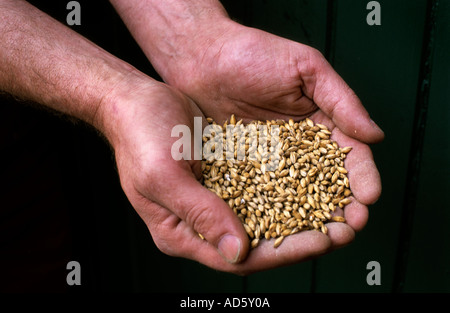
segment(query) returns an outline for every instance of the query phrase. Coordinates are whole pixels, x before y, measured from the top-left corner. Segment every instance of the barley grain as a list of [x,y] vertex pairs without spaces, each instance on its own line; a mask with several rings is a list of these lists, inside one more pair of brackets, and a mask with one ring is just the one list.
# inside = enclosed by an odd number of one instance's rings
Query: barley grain
[[[202,162],[203,185],[223,199],[240,219],[251,241],[251,247],[256,248],[261,240],[275,238],[274,247],[278,247],[285,237],[300,231],[313,229],[328,234],[327,222],[345,222],[345,218],[332,215],[338,205],[341,209],[350,203],[351,190],[344,162],[346,155],[353,149],[349,147],[340,148],[330,137],[331,133],[324,124],[316,124],[308,118],[297,122],[289,120],[254,121],[244,126],[242,120],[237,121],[236,116],[232,115],[229,120],[222,125],[223,135],[228,124],[232,127],[232,137],[225,140],[214,132],[210,138],[202,137],[203,145],[212,140],[214,149],[223,149],[223,157],[217,160],[212,157],[205,158]],[[272,142],[274,134],[271,130],[272,125],[278,127],[279,140]],[[209,123],[219,126],[210,118],[206,118]]]
[[284,239],[284,236],[281,236],[277,238],[274,243],[274,248],[275,248],[279,247]]
[[345,218],[341,216],[333,216],[331,219],[331,221],[336,222],[346,222]]

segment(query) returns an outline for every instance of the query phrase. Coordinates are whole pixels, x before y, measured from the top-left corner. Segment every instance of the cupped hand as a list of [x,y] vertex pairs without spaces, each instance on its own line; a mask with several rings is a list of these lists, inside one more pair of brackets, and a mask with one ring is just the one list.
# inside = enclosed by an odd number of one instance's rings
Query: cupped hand
[[[151,83],[140,83],[129,88],[116,87],[114,93],[105,100],[101,114],[104,126],[103,131],[114,150],[121,185],[130,202],[147,226],[156,245],[160,250],[168,255],[192,259],[216,269],[226,270],[231,262],[239,262],[246,256],[249,245],[247,237],[240,221],[224,201],[202,186],[199,180],[201,176],[201,160],[176,160],[172,154],[173,145],[181,134],[173,133],[174,127],[178,125],[188,126],[193,136],[194,128],[194,116],[202,116],[201,111],[187,98],[175,89],[164,84],[152,81]],[[206,240],[199,238],[200,232]],[[191,141],[190,134],[184,134]]]
[[[114,149],[121,185],[130,202],[147,226],[156,245],[163,252],[169,255],[191,259],[217,270],[243,274],[247,274],[305,260],[326,253],[335,244],[345,244],[352,235],[339,227],[329,226],[330,237],[316,231],[307,231],[287,237],[279,248],[273,249],[273,242],[263,240],[258,247],[250,252],[248,237],[239,219],[223,200],[200,184],[201,165],[199,160],[175,160],[172,154],[173,144],[179,139],[176,134],[172,138],[174,126],[185,125],[192,131],[194,127],[194,116],[202,116],[201,112],[191,100],[176,90],[162,83],[153,82],[126,88],[117,87],[111,96],[107,98],[99,115],[103,116],[103,131]],[[198,234],[204,235],[204,241]]]
[[[300,261],[347,244],[353,240],[355,233],[364,227],[368,219],[368,206],[377,200],[381,192],[381,180],[368,144],[381,141],[385,133],[374,123],[356,95],[318,51],[308,46],[279,37],[260,30],[246,27],[229,20],[218,24],[208,31],[209,39],[202,41],[201,35],[193,44],[197,44],[198,57],[192,57],[176,64],[177,71],[166,70],[163,78],[194,100],[205,114],[219,122],[226,120],[232,114],[247,121],[255,119],[292,119],[297,120],[309,117],[315,122],[325,124],[332,132],[331,138],[341,146],[352,146],[353,150],[349,153],[345,162],[354,199],[342,212],[348,223],[329,223],[329,237],[315,232],[305,232],[288,237],[278,249],[269,248],[271,243],[264,243],[252,252],[242,267],[252,264],[249,268],[258,269],[264,267],[257,262],[265,263],[265,267],[274,267]],[[210,34],[215,30],[215,37]]]
[[222,122],[233,114],[246,120],[259,119],[289,118],[300,119],[311,115],[319,110],[331,119],[346,135],[366,143],[374,143],[382,140],[384,134],[372,120],[353,91],[334,70],[319,51],[308,46],[257,29],[246,27],[232,21],[225,20],[211,28],[207,39],[198,38],[191,44],[197,46],[196,54],[177,58],[163,72],[164,80],[176,87],[195,101],[207,117],[211,116],[217,121]]

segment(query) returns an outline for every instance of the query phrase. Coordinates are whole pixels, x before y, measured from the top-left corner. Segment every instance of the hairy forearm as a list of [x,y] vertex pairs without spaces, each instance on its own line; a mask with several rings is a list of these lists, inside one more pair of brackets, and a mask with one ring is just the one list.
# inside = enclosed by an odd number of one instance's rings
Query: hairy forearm
[[174,72],[182,70],[179,66],[183,66],[183,72],[189,73],[195,65],[196,60],[204,53],[204,49],[210,45],[220,35],[221,23],[231,21],[221,3],[215,0],[134,0],[110,0],[134,37],[155,68],[164,80],[175,85],[177,76]]
[[50,17],[24,1],[13,0],[9,1],[2,0],[0,4],[0,90],[26,100],[37,102],[56,110],[83,120],[101,129],[103,121],[98,117],[105,99],[119,82],[130,76],[139,75],[134,68],[100,48],[80,35]]

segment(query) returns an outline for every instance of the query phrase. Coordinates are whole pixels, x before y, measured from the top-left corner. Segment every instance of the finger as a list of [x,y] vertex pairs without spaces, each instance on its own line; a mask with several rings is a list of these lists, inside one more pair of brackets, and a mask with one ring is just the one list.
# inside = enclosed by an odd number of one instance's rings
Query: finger
[[224,201],[216,195],[201,185],[195,178],[186,162],[177,162],[171,160],[158,165],[158,170],[150,180],[158,183],[148,188],[145,196],[163,207],[168,209],[197,233],[200,233],[215,249],[215,253],[219,253],[224,259],[231,263],[236,263],[242,261],[246,256],[248,252],[249,246],[247,235],[239,219]]
[[326,223],[327,230],[328,228],[327,234],[331,241],[332,249],[334,250],[342,247],[347,245],[353,241],[355,237],[355,230],[351,224],[349,223],[336,222]]
[[218,252],[216,248],[207,241],[202,239],[199,235],[193,228],[170,211],[156,203],[150,201],[142,196],[139,207],[138,212],[140,216],[146,224],[152,236],[154,242],[160,251],[170,256],[181,257],[197,261],[219,270],[225,269],[228,263]]
[[[299,263],[324,254],[330,250],[332,243],[329,236],[317,231],[306,231],[286,237],[278,248],[273,247],[275,239],[267,240],[261,240],[257,248],[253,249],[246,260],[240,263],[232,263],[228,262],[219,256],[215,247],[205,240],[201,240],[199,236],[194,232],[190,226],[165,209],[156,204],[147,205],[147,211],[155,210],[161,221],[156,223],[150,220],[150,215],[140,215],[146,221],[156,245],[163,252],[169,255],[191,259],[199,262],[211,268],[222,271],[245,275],[274,268],[291,264]],[[338,242],[336,246],[340,245],[343,237],[352,237],[338,234],[346,231],[337,229],[333,231],[334,240]],[[166,216],[160,215],[163,211],[167,212]]]
[[342,147],[350,146],[353,149],[348,153],[344,162],[345,166],[348,171],[347,175],[349,180],[351,190],[356,200],[365,205],[373,204],[379,197],[381,193],[381,179],[373,158],[372,152],[367,145],[345,135],[340,130],[335,128],[332,133],[331,138],[337,142]]
[[330,238],[326,235],[318,231],[311,230],[301,232],[285,237],[281,245],[276,248],[273,247],[275,239],[268,240],[264,239],[260,240],[259,245],[251,251],[248,258],[241,264],[237,264],[231,268],[235,272],[247,274],[293,264],[305,261],[327,253],[331,246]]
[[320,123],[326,125],[332,132],[331,139],[335,140],[340,147],[352,147],[352,149],[344,161],[345,166],[348,171],[347,177],[348,176],[351,190],[357,200],[366,205],[373,204],[379,197],[381,193],[381,179],[377,168],[374,161],[372,153],[369,146],[344,134],[340,129],[336,128],[334,124],[322,111],[318,111],[311,116],[311,119],[316,123]]
[[326,125],[332,132],[331,138],[337,142],[341,147],[345,147],[349,146],[353,148],[347,155],[344,161],[345,166],[348,171],[349,184],[353,194],[351,198],[352,202],[345,206],[345,214],[341,212],[334,212],[338,215],[344,216],[348,225],[356,232],[361,231],[367,223],[369,214],[367,205],[375,202],[379,197],[381,193],[381,181],[379,173],[375,165],[372,154],[368,146],[358,141],[343,134],[334,124],[321,110],[310,116],[315,123],[320,123]]
[[344,215],[346,222],[355,232],[359,232],[364,228],[367,223],[369,216],[369,211],[367,206],[361,203],[354,199],[353,201],[345,206],[344,211]]
[[311,49],[306,62],[304,59],[299,62],[299,70],[305,85],[302,89],[308,97],[312,98],[319,108],[328,115],[335,124],[340,129],[347,135],[351,137],[367,143],[373,143],[381,141],[384,137],[384,133],[372,120],[358,98],[353,91],[335,71],[331,66],[319,52]]

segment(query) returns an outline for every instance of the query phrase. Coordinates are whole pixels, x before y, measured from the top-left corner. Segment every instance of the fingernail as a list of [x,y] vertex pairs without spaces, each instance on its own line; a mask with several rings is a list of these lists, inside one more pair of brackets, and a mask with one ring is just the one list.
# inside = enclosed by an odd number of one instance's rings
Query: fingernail
[[379,132],[384,133],[382,129],[371,119],[370,120],[370,121],[374,129],[378,130]]
[[232,263],[236,263],[239,257],[241,248],[241,244],[240,240],[236,237],[232,235],[225,235],[220,241],[218,245],[218,251],[219,253],[227,262]]

